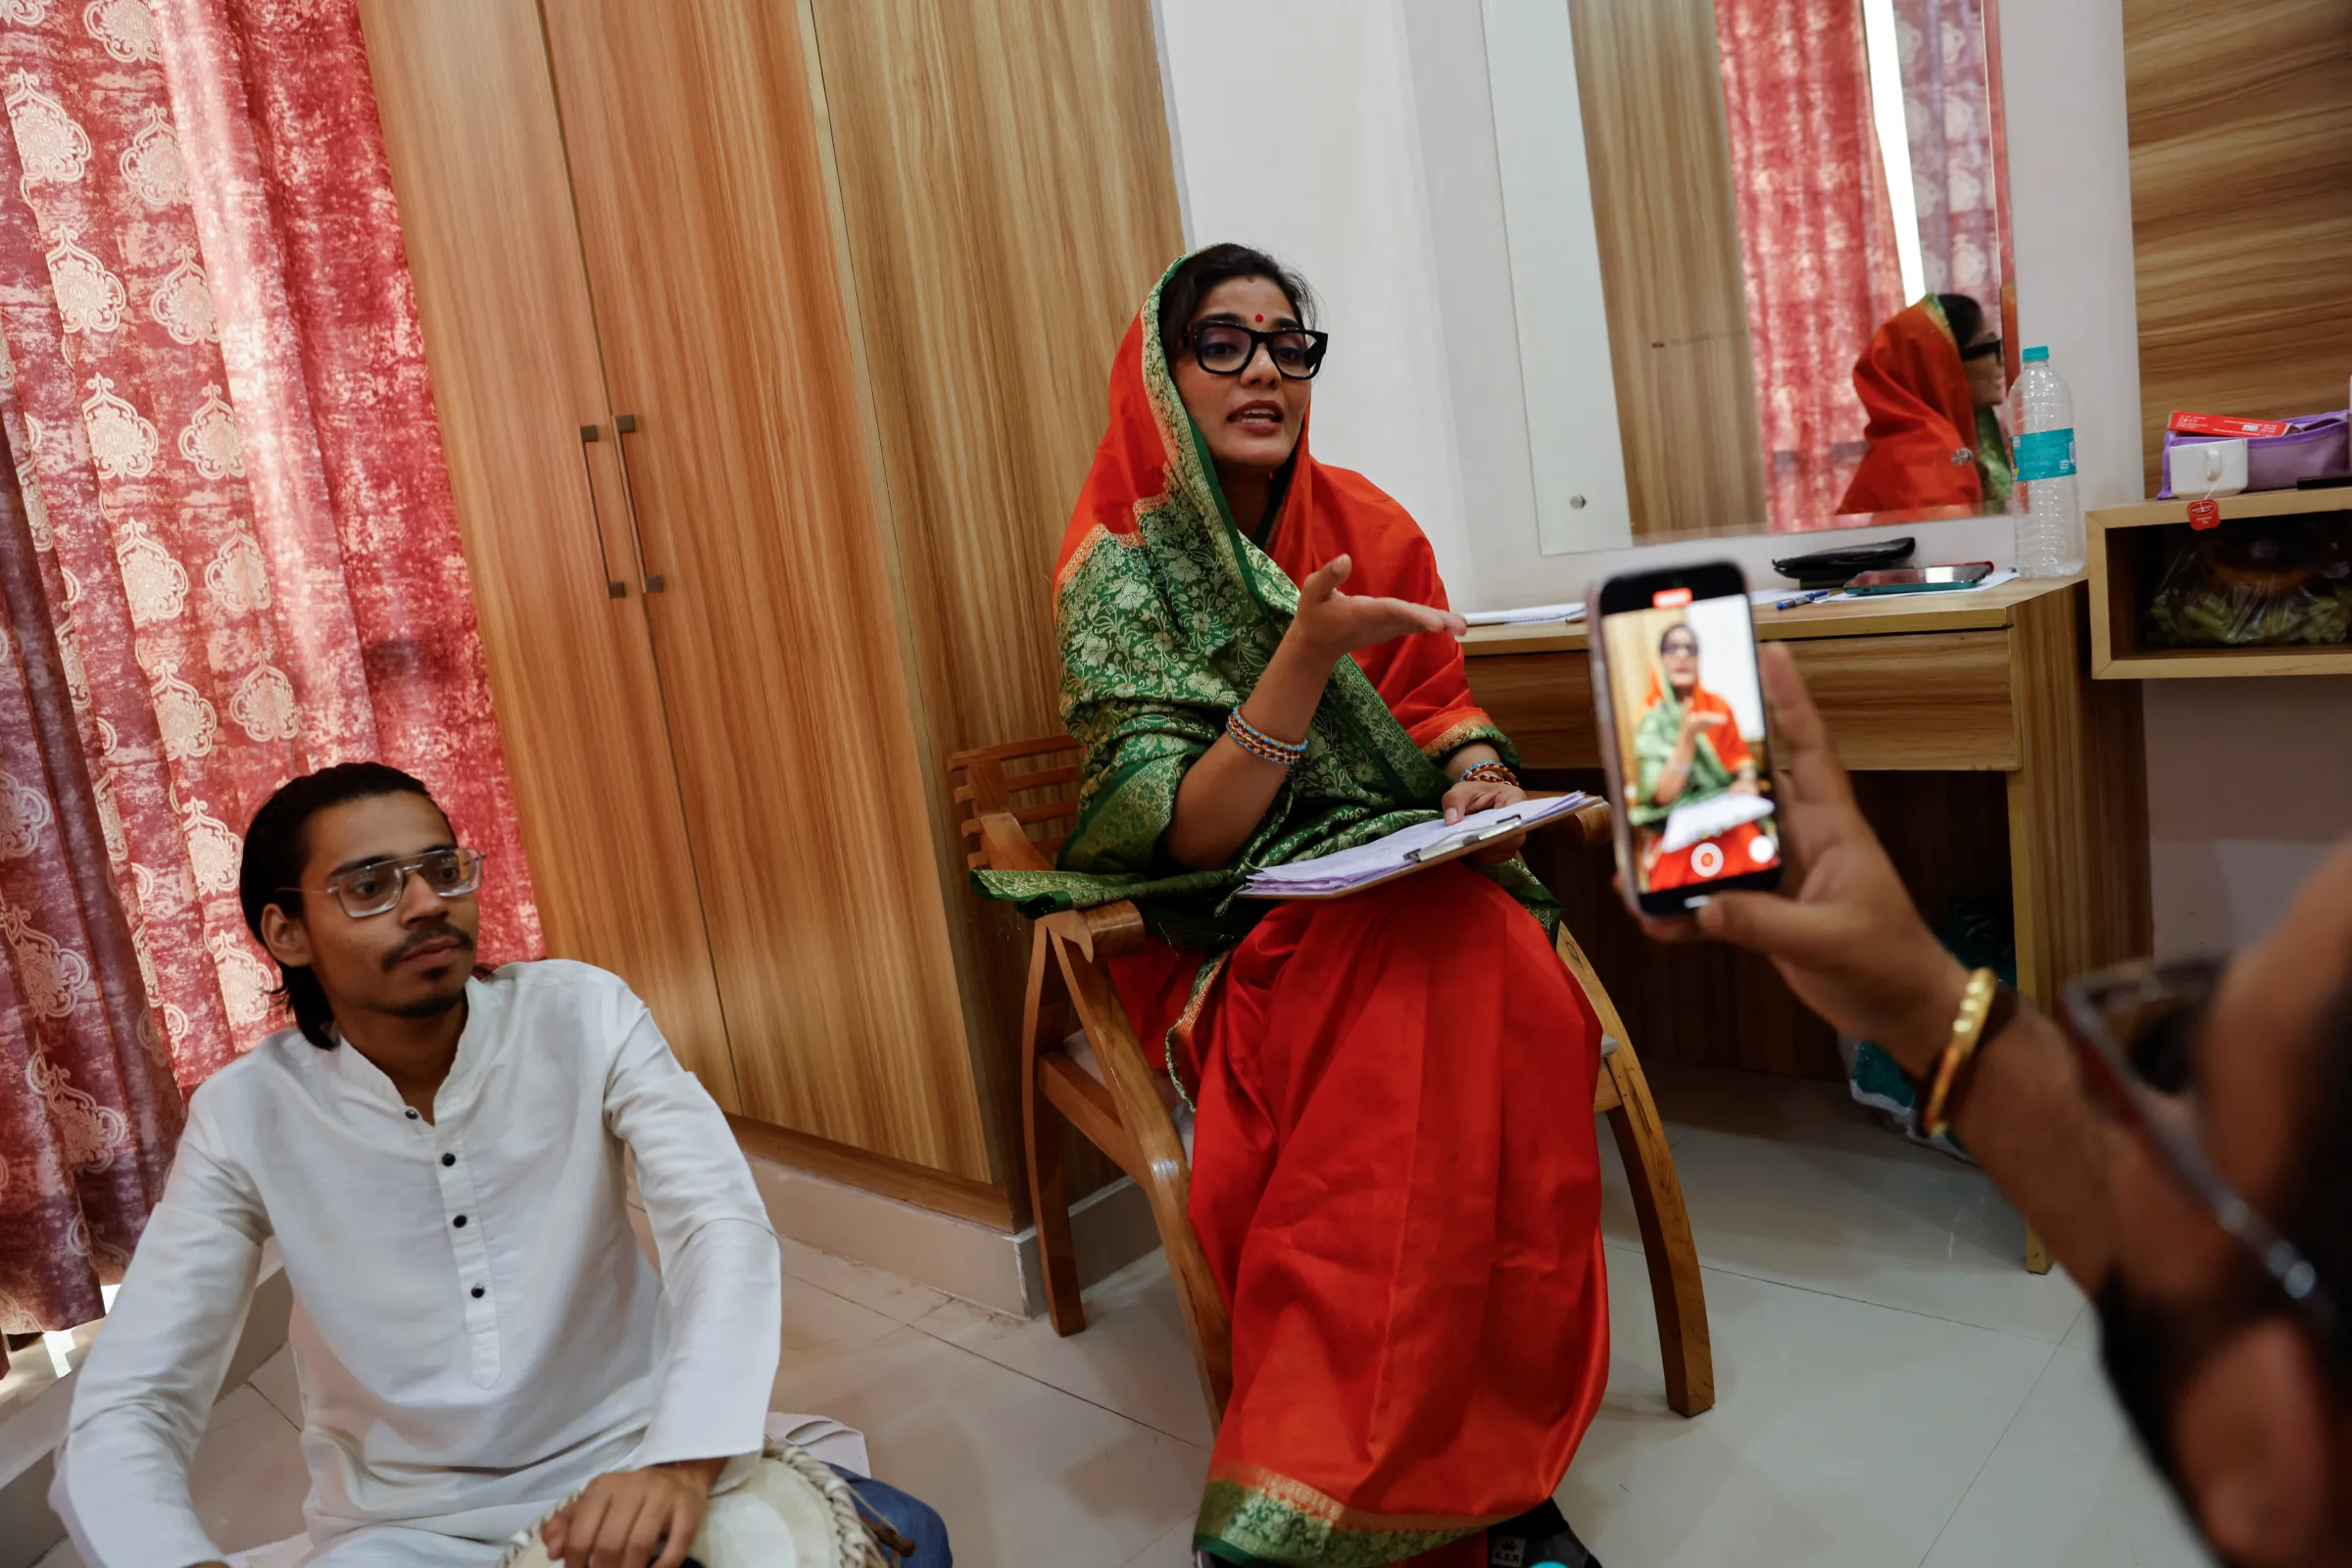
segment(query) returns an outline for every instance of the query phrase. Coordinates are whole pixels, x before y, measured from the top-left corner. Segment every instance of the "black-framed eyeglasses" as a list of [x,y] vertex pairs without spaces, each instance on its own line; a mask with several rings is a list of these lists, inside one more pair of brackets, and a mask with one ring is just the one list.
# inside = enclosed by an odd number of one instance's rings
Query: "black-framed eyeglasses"
[[1329,333],[1298,327],[1284,327],[1261,332],[1232,322],[1206,321],[1194,324],[1187,333],[1198,365],[1204,370],[1218,375],[1240,375],[1254,359],[1260,346],[1266,349],[1276,369],[1285,379],[1309,380],[1317,374],[1328,345]]
[[1967,361],[2002,355],[2004,343],[2000,337],[1993,337],[1960,349],[1961,359]]
[[2082,977],[2064,988],[2066,1014],[2084,1073],[2116,1113],[2137,1132],[2179,1182],[2243,1249],[2309,1330],[2319,1347],[2339,1368],[2352,1363],[2352,1348],[2337,1302],[2305,1255],[2216,1170],[2204,1150],[2205,1103],[2197,1079],[2196,1041],[2228,963],[2218,956],[2165,962],[2137,961]]
[[398,906],[410,875],[419,876],[441,899],[455,899],[478,890],[488,855],[472,849],[458,847],[431,850],[407,858],[375,860],[350,867],[329,878],[322,889],[284,888],[277,891],[334,894],[348,918],[361,919],[385,913]]

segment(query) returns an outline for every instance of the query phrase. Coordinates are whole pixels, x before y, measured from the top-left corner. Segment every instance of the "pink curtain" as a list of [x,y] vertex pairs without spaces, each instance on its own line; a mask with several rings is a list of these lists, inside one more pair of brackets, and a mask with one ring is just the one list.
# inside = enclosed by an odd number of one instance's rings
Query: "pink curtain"
[[285,778],[333,761],[375,757],[418,774],[439,797],[466,841],[491,852],[482,958],[491,963],[537,955],[541,942],[484,671],[354,0],[0,0],[0,86],[12,133],[0,146],[0,423],[16,456],[24,567],[10,603],[17,686],[46,749],[0,759],[0,902],[12,990],[0,1000],[0,1327],[62,1326],[97,1315],[96,1284],[121,1268],[169,1155],[178,1109],[169,1087],[191,1088],[272,1027],[270,967],[246,934],[234,892],[243,824]]
[[1932,292],[1957,292],[1976,298],[1994,321],[2000,318],[1999,236],[1982,0],[1893,0],[1926,288]]
[[1905,305],[1886,178],[1873,128],[1861,14],[1853,0],[1717,0],[1716,11],[1771,523],[1784,531],[1828,523],[1863,453],[1866,417],[1852,385],[1852,368],[1879,324]]

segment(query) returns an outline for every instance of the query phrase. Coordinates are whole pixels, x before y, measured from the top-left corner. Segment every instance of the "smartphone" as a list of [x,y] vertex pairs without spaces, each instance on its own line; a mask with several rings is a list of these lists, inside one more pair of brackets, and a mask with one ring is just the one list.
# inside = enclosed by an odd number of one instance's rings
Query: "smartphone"
[[1720,891],[1778,889],[1785,856],[1749,599],[1741,570],[1728,561],[1621,575],[1603,583],[1588,609],[1590,650],[1604,769],[1612,806],[1620,882],[1628,905],[1638,913],[1665,919],[1687,913]]
[[1944,591],[1970,587],[1987,577],[1994,570],[1992,563],[1982,562],[1954,565],[1864,571],[1847,581],[1846,591],[1854,595]]

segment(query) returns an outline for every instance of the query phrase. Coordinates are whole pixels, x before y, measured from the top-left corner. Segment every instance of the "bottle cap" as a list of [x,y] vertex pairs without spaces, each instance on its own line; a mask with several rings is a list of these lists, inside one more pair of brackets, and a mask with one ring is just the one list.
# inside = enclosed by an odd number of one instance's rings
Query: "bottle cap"
[[2049,349],[2045,346],[2024,348],[2020,361],[2027,364],[2046,362],[2049,358]]

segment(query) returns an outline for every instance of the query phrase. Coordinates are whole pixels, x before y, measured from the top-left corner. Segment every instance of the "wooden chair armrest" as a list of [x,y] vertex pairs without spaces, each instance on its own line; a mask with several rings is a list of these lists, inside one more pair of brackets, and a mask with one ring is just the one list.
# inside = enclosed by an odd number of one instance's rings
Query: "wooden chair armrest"
[[990,811],[980,816],[982,846],[988,857],[988,869],[1040,871],[1053,869],[1052,863],[1029,836],[1020,821],[1009,811]]
[[1051,915],[1045,923],[1058,936],[1069,942],[1091,960],[1126,954],[1141,946],[1147,935],[1138,906],[1129,900],[1114,904]]
[[[1091,960],[1134,951],[1147,937],[1139,908],[1131,900],[1048,916],[1045,923],[1059,937],[1073,945]],[[986,812],[980,819],[982,841],[991,870],[1052,870],[1053,865],[1011,812]]]

